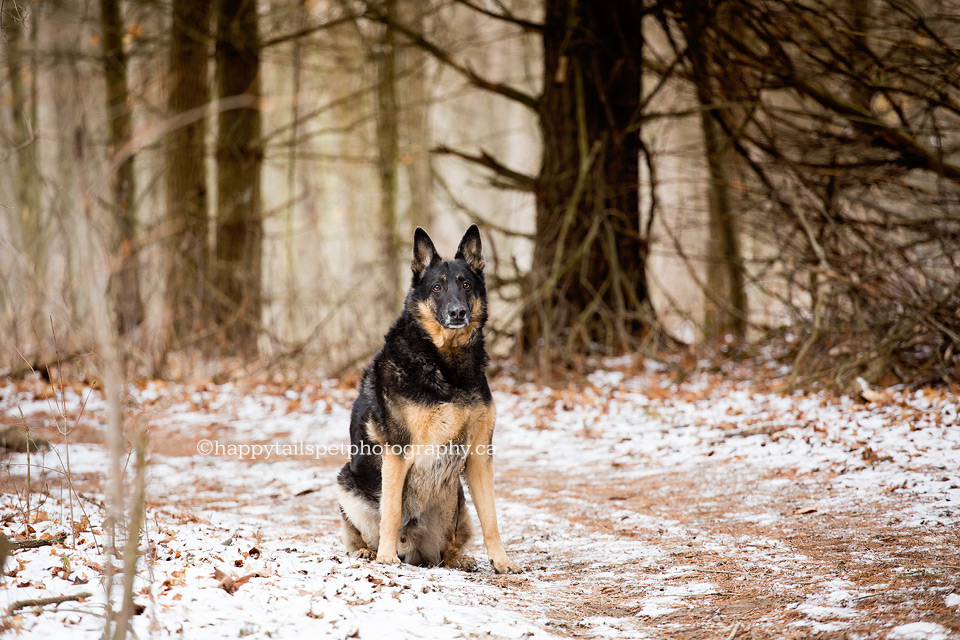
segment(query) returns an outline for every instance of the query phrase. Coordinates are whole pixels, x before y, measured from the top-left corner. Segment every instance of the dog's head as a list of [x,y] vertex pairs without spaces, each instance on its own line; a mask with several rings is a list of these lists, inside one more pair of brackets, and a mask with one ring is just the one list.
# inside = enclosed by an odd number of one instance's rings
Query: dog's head
[[480,232],[476,225],[471,225],[464,235],[453,260],[444,260],[439,256],[431,239],[423,229],[418,227],[414,238],[412,267],[413,275],[412,286],[408,301],[408,306],[440,348],[453,346],[471,337],[475,329],[484,325],[486,318],[486,293],[483,273],[484,263],[481,252]]

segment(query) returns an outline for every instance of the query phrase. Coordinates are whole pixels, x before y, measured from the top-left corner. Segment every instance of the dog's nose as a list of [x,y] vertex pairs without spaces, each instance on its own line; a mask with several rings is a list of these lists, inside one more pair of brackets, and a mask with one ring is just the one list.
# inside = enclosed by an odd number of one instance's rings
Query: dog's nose
[[465,322],[467,315],[467,309],[464,307],[457,307],[452,309],[448,312],[450,320],[454,322]]

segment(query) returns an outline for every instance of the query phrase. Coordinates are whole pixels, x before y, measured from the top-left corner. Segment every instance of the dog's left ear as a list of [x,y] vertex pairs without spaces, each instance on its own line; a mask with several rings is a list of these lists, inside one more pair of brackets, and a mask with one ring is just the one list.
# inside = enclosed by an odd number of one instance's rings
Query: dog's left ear
[[454,259],[463,260],[473,269],[478,272],[482,272],[485,264],[481,254],[481,242],[479,229],[475,223],[468,228],[461,241]]

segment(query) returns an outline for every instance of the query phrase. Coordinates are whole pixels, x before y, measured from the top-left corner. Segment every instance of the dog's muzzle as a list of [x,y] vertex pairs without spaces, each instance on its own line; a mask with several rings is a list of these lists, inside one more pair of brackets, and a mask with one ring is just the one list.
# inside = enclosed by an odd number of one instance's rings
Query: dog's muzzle
[[442,318],[441,323],[445,328],[452,329],[458,329],[467,326],[470,320],[470,316],[469,311],[466,306],[460,305],[449,307],[444,318]]

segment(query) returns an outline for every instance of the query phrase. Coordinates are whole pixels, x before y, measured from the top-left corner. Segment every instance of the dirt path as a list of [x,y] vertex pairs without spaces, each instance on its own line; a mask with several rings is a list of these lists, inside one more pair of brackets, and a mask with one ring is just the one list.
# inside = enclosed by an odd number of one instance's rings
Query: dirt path
[[[329,385],[286,388],[144,388],[138,393],[141,418],[150,421],[154,446],[149,505],[150,563],[142,568],[144,613],[137,621],[143,635],[295,637],[306,632],[334,637],[380,637],[386,627],[398,638],[506,637],[727,638],[960,638],[960,443],[956,394],[933,391],[897,397],[881,407],[821,396],[779,397],[705,375],[671,389],[667,376],[651,370],[639,376],[598,372],[582,388],[557,391],[497,380],[498,507],[507,548],[528,571],[518,576],[494,576],[479,542],[472,546],[484,569],[476,574],[406,567],[390,568],[348,558],[341,551],[332,485],[341,457],[269,453],[242,460],[228,446],[343,442],[352,391]],[[8,580],[4,601],[78,589],[77,580],[95,584],[102,559],[93,548],[94,533],[80,534],[92,543],[57,552],[18,552],[21,567]],[[97,492],[104,468],[95,404],[72,446],[73,473],[85,491]],[[19,628],[46,637],[94,635],[101,622],[79,605],[73,610],[19,618]],[[63,529],[64,494],[56,492],[56,464],[47,453],[47,520],[34,524],[39,533]],[[16,534],[17,486],[23,457],[9,461],[3,472],[5,531]],[[9,416],[19,404],[42,431],[49,416],[23,392],[5,394],[1,405]],[[251,578],[231,595],[219,587],[213,568]],[[196,455],[202,439],[225,447],[220,455]],[[70,557],[71,573],[55,570],[63,555]]]

